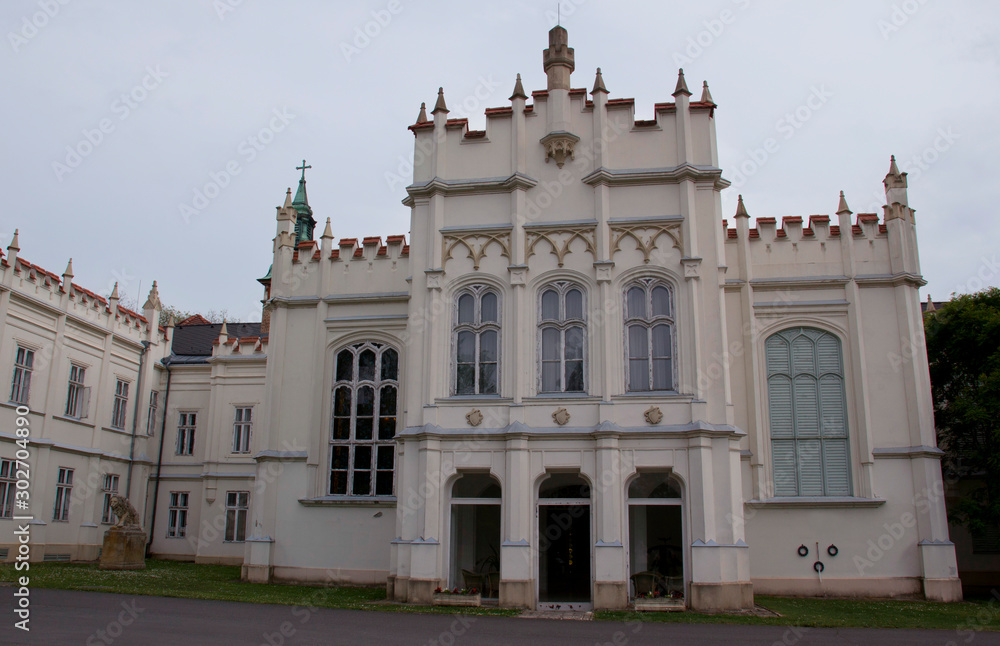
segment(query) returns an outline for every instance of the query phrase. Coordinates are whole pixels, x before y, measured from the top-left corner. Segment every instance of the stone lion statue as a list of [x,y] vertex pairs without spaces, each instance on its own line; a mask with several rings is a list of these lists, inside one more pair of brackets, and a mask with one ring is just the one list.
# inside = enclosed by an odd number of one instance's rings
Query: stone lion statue
[[139,520],[137,511],[127,498],[117,494],[113,494],[110,503],[111,508],[119,520],[114,527],[133,528],[141,528],[141,524]]

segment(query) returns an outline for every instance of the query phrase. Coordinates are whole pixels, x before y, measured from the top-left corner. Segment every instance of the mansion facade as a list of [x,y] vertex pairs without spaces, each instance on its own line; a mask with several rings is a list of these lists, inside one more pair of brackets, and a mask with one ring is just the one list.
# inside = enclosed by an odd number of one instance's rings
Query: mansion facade
[[[9,403],[0,403],[0,465],[15,453],[13,420],[18,404],[31,407],[35,553],[72,559],[96,559],[106,522],[105,494],[126,489],[145,518],[153,556],[241,565],[245,580],[386,585],[391,600],[428,604],[437,587],[475,587],[509,607],[625,608],[639,591],[658,590],[696,609],[750,609],[754,594],[961,597],[954,545],[949,541],[918,290],[922,283],[906,176],[891,162],[883,214],[853,214],[842,192],[835,215],[751,219],[741,197],[735,215],[723,215],[714,104],[706,83],[695,101],[681,70],[671,101],[655,104],[655,119],[637,121],[632,99],[611,99],[599,68],[591,90],[573,88],[574,54],[563,27],[555,27],[542,57],[548,88],[527,94],[518,75],[509,106],[487,109],[485,131],[471,131],[465,119],[450,119],[443,89],[414,124],[414,177],[403,202],[411,211],[410,235],[335,240],[330,218],[318,240],[304,176],[277,210],[272,266],[264,277],[263,323],[212,324],[196,318],[161,328],[156,287],[139,314],[72,284],[72,267],[61,278],[19,259],[13,242],[0,270],[0,378],[11,377]],[[9,522],[0,520],[0,545],[15,546]]]

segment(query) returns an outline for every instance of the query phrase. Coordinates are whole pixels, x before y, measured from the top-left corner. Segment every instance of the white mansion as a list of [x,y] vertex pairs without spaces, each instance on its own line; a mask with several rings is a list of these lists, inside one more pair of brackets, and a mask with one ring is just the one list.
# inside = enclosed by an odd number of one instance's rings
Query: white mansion
[[[213,325],[198,319],[160,328],[156,286],[139,314],[72,284],[72,267],[59,277],[21,259],[16,236],[0,266],[0,374],[9,397],[0,404],[0,516],[10,519],[16,486],[14,421],[18,404],[29,407],[33,559],[95,559],[111,514],[105,501],[112,491],[126,492],[144,515],[155,557],[241,564],[246,580],[385,584],[392,599],[426,604],[437,586],[477,586],[503,606],[625,608],[638,590],[659,589],[698,609],[750,608],[754,594],[961,597],[954,545],[949,542],[918,291],[922,281],[905,174],[889,167],[884,214],[852,214],[842,194],[835,216],[750,219],[743,203],[725,220],[719,195],[728,185],[718,164],[713,101],[706,85],[694,101],[681,71],[671,102],[655,104],[655,120],[635,121],[632,99],[610,99],[599,69],[591,91],[570,87],[575,58],[564,28],[555,27],[543,56],[548,89],[526,95],[518,75],[509,106],[487,109],[485,131],[470,131],[465,119],[449,119],[444,94],[409,127],[415,136],[414,177],[403,203],[411,209],[411,235],[334,240],[330,219],[316,242],[304,176],[278,209],[272,268],[264,278],[264,323]],[[14,521],[0,519],[0,544],[15,556]]]

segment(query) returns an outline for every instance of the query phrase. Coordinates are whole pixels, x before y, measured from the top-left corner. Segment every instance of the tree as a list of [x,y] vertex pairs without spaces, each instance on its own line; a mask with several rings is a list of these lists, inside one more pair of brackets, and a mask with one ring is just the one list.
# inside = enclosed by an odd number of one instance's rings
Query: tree
[[[171,305],[163,305],[161,311],[158,325],[167,326],[172,317],[174,324],[193,316],[196,312],[183,311],[178,308]],[[201,315],[207,320],[212,323],[221,323],[225,320],[229,319],[227,309],[213,310]]]
[[925,313],[925,329],[939,446],[946,452],[943,464],[946,476],[961,481],[962,497],[948,510],[952,520],[967,527],[973,535],[984,533],[988,527],[996,528],[1000,520],[1000,289],[993,287],[974,294],[958,296],[935,311]]

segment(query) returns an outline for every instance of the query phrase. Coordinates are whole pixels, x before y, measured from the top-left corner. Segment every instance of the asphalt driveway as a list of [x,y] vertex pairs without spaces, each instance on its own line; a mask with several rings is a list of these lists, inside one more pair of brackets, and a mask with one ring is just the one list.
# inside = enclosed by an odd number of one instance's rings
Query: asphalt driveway
[[481,646],[519,645],[524,644],[610,646],[672,645],[821,646],[869,645],[886,646],[946,646],[970,643],[974,646],[1000,645],[1000,632],[960,633],[953,631],[802,628],[755,626],[688,624],[652,624],[440,615],[303,608],[299,607],[39,589],[31,590],[30,633],[16,629],[12,591],[8,587],[0,597],[0,644],[166,645],[237,644],[251,646],[282,646],[294,644],[336,644],[449,646],[467,644]]

